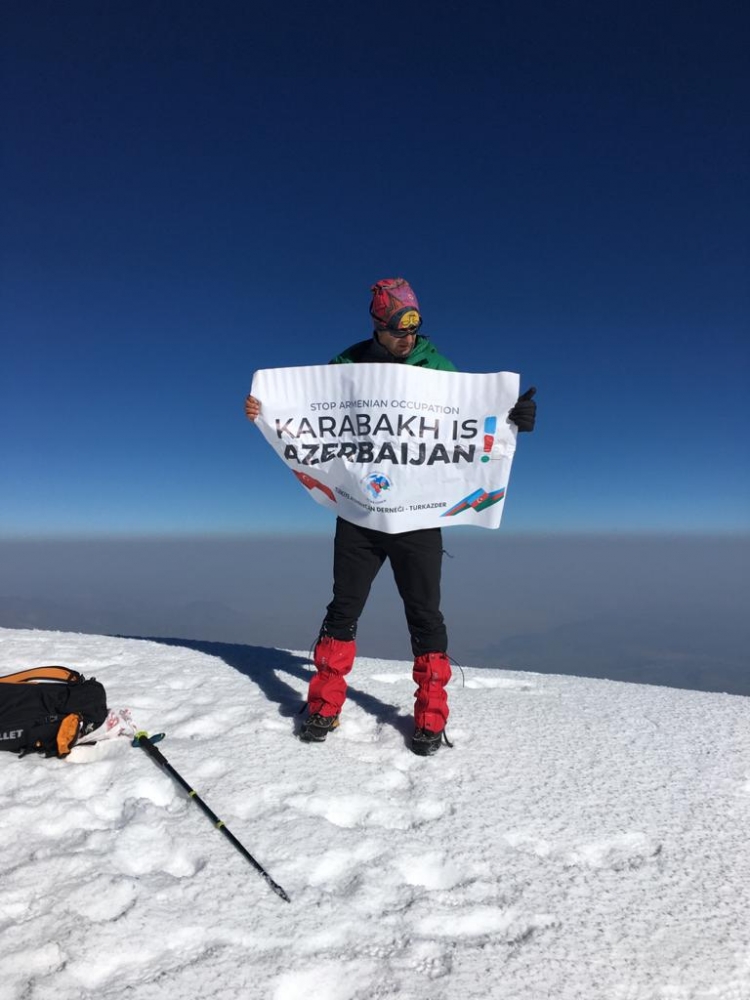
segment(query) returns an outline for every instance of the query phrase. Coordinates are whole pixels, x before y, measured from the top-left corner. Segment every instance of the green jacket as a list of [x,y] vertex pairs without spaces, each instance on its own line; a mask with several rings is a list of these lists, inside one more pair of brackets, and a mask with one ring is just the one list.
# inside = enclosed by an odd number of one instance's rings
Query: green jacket
[[346,349],[331,360],[330,364],[395,362],[420,367],[448,371],[453,371],[457,370],[451,361],[440,353],[431,341],[423,336],[417,335],[415,345],[410,354],[402,360],[394,358],[374,337],[369,340],[360,342]]

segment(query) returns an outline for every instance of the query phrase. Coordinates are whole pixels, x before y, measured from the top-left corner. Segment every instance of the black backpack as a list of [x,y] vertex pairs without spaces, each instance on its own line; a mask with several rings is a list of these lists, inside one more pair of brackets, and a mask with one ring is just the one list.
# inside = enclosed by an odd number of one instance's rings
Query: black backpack
[[92,732],[104,723],[108,713],[104,686],[93,678],[87,680],[78,672],[62,666],[43,666],[0,677],[0,750],[14,751],[21,754],[40,753],[46,756],[65,757],[81,737]]

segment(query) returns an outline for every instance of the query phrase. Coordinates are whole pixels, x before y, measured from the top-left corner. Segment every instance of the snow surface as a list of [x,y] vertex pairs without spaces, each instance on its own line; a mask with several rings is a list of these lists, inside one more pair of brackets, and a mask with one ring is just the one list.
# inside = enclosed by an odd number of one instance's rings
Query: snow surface
[[0,914],[0,993],[2,1000],[57,1000],[263,998],[271,1000],[367,1000],[396,997],[412,1000],[748,1000],[750,996],[750,700],[741,697],[557,676],[469,669],[451,682],[451,748],[424,760],[408,751],[413,688],[409,662],[357,661],[341,726],[322,746],[308,746],[293,738],[310,670],[307,654],[254,647],[0,629],[0,672],[53,663],[71,666],[105,683],[111,708],[130,708],[139,727],[168,735],[159,748],[292,899],[280,900],[171,778],[125,738],[77,748],[65,761],[0,756],[3,878]]

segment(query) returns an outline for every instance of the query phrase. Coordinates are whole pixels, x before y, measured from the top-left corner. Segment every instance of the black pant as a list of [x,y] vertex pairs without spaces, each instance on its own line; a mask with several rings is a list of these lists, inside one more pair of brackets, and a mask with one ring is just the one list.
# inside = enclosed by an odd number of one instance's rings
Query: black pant
[[355,639],[359,617],[363,611],[373,581],[387,557],[390,561],[399,593],[403,601],[414,655],[429,652],[447,652],[447,635],[443,617],[440,611],[440,584],[443,548],[440,528],[423,529],[396,534],[390,534],[360,526],[338,517],[334,548],[334,597],[328,607],[321,633],[343,641]]

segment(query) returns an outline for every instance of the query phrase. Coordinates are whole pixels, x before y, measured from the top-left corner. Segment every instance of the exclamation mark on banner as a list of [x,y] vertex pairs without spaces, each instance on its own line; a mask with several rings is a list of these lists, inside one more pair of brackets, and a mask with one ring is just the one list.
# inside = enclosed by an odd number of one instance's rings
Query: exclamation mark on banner
[[494,436],[496,431],[497,421],[497,417],[493,416],[485,418],[484,425],[484,453],[481,458],[482,463],[490,461],[490,455],[494,442]]

